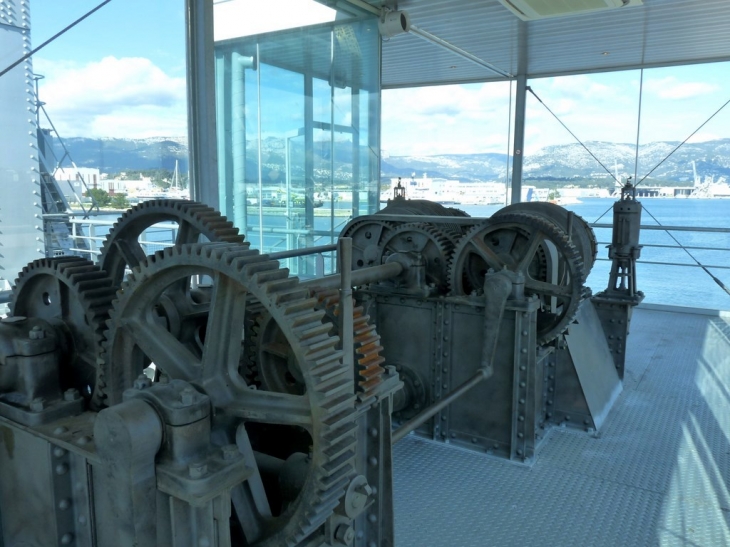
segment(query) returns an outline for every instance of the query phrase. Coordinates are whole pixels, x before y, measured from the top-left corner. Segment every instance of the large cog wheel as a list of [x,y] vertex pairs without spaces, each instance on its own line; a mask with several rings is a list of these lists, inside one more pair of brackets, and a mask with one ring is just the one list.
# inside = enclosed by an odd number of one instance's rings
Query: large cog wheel
[[[322,323],[323,312],[314,309],[316,302],[278,263],[248,246],[210,243],[178,246],[159,251],[135,268],[124,284],[112,311],[106,336],[104,363],[109,404],[121,403],[123,393],[151,360],[168,378],[187,380],[207,393],[215,409],[214,428],[229,428],[232,422],[245,423],[249,432],[259,426],[284,428],[278,433],[291,438],[306,435],[311,462],[298,492],[276,517],[246,514],[258,520],[264,536],[246,540],[249,545],[263,546],[294,546],[315,533],[338,504],[354,472],[355,440],[354,386],[351,373],[343,367],[341,351],[337,349],[338,339],[329,335],[330,326]],[[252,301],[261,304],[278,324],[294,355],[304,386],[304,392],[300,395],[251,388],[239,371],[247,306]],[[197,304],[199,313],[207,315],[201,352],[197,353],[167,330],[155,317],[154,308],[172,285],[179,285],[195,275],[207,275],[212,281],[210,301]],[[254,433],[253,449],[265,453],[265,447],[257,445]]]
[[63,390],[74,388],[88,400],[96,386],[98,369],[97,358],[105,326],[115,293],[112,279],[91,262],[79,257],[66,256],[36,260],[24,267],[16,281],[10,305],[10,315],[44,319],[66,333],[67,347],[63,347],[65,355],[60,367],[60,385]]
[[425,262],[425,280],[428,285],[436,288],[439,293],[445,292],[448,286],[449,258],[454,248],[451,239],[441,231],[430,224],[420,223],[408,223],[400,226],[389,234],[382,243],[378,263],[384,263],[390,255],[401,253],[418,253]]
[[559,205],[548,202],[522,202],[509,205],[496,212],[491,218],[495,218],[508,213],[526,213],[544,217],[552,221],[565,232],[568,237],[576,246],[582,258],[585,277],[589,274],[596,260],[598,247],[595,233],[588,223],[581,216],[574,213],[572,215],[572,233],[569,233],[569,211]]
[[551,222],[540,217],[522,213],[506,213],[475,226],[454,249],[449,276],[452,295],[479,293],[482,289],[484,276],[489,270],[499,271],[505,268],[525,275],[525,294],[537,296],[542,303],[537,316],[537,343],[549,342],[563,332],[574,318],[583,297],[583,267],[579,252],[562,231]]
[[147,256],[138,238],[149,228],[160,222],[176,222],[178,227],[175,245],[199,243],[202,238],[208,241],[234,243],[242,243],[244,238],[236,227],[216,210],[202,203],[186,200],[169,200],[162,199],[142,202],[125,212],[112,227],[103,244],[98,261],[99,266],[107,272],[117,286],[121,285],[126,270],[137,266]]

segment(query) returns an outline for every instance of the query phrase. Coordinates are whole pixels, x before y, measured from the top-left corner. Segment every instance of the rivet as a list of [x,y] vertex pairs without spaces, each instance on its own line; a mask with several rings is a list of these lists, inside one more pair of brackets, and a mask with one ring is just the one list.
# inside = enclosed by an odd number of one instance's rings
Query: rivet
[[86,435],[80,437],[76,440],[76,444],[80,446],[83,446],[91,442],[91,437]]
[[521,353],[526,354],[528,350],[526,349],[528,348],[522,348],[521,351]]
[[371,456],[368,460],[368,461],[371,466],[377,466],[378,464],[378,460],[375,456]]
[[373,427],[369,429],[369,433],[371,437],[376,437],[378,436],[378,432],[377,428]]
[[67,432],[68,430],[65,426],[61,426],[54,429],[54,434],[59,435]]
[[68,509],[70,506],[70,501],[67,499],[63,499],[59,501],[58,505],[59,509],[64,510]]
[[525,365],[521,365],[520,368],[521,371],[525,371],[526,370],[526,366]]
[[70,533],[66,533],[61,537],[60,542],[63,545],[70,545],[73,540],[73,535]]
[[524,336],[527,336],[528,335],[528,331],[524,330],[523,330],[521,334]]
[[524,437],[524,434],[520,432],[520,433],[517,434],[517,437],[520,438],[520,439]]
[[62,457],[66,454],[66,450],[63,450],[65,449],[58,447],[53,448],[53,453],[54,457],[58,458]]
[[372,513],[368,515],[368,518],[369,522],[373,523],[377,522],[377,516],[373,513]]
[[55,468],[55,473],[58,475],[62,475],[66,474],[69,470],[69,468],[67,464],[63,463],[58,465]]
[[524,382],[520,382],[520,387],[525,387],[526,385],[526,383]]

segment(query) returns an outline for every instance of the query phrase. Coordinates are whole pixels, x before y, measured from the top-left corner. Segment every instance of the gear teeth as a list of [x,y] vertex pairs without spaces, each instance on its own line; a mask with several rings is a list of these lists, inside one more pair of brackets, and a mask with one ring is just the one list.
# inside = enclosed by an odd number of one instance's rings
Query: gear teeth
[[[571,295],[560,314],[551,314],[543,310],[538,310],[537,344],[544,344],[554,339],[562,333],[574,319],[583,298],[584,267],[578,250],[563,231],[554,223],[539,216],[522,212],[499,214],[473,227],[460,241],[453,253],[449,269],[449,283],[452,295],[463,295],[480,289],[480,287],[470,286],[465,280],[468,266],[467,261],[472,254],[474,238],[482,238],[496,230],[512,230],[519,233],[532,233],[539,230],[557,248],[559,255],[558,259],[562,261],[570,276]],[[527,285],[525,293],[530,294]]]
[[430,224],[414,222],[403,224],[389,233],[379,248],[378,263],[383,263],[387,252],[418,251],[426,260],[426,274],[427,282],[437,288],[440,294],[444,294],[447,290],[449,269],[448,268],[449,258],[453,252],[454,244],[450,236],[443,231]]
[[141,290],[161,272],[169,268],[183,267],[187,273],[191,267],[199,266],[206,272],[214,271],[238,281],[247,291],[243,367],[246,379],[256,379],[260,375],[255,362],[255,337],[265,331],[262,317],[268,316],[279,325],[304,378],[306,390],[303,396],[309,399],[312,411],[312,425],[311,429],[313,461],[319,462],[308,474],[298,499],[284,516],[273,520],[270,534],[256,543],[256,547],[293,546],[314,535],[339,503],[355,471],[354,461],[357,447],[355,401],[353,378],[343,367],[339,339],[329,334],[331,325],[322,321],[326,311],[315,309],[319,301],[309,296],[308,291],[300,286],[297,279],[288,277],[288,271],[265,255],[254,255],[240,249],[238,245],[228,246],[198,244],[174,248],[144,260],[123,285],[111,315],[104,345],[105,350],[104,373],[100,379],[102,404],[104,394],[112,395],[115,401],[127,386],[118,384],[121,378],[133,378],[140,372],[127,351],[114,355],[114,340],[125,321],[140,319],[140,306],[151,306],[149,290]]
[[[96,392],[101,372],[97,358],[102,346],[103,334],[115,294],[111,278],[90,261],[79,257],[65,256],[36,260],[25,266],[16,279],[10,304],[10,314],[42,318],[48,320],[59,320],[66,324],[76,351],[62,359],[60,371],[62,389],[74,388],[89,398]],[[64,298],[78,305],[84,314],[80,317],[68,312],[69,306],[63,303]],[[56,306],[48,306],[56,296],[63,300]],[[66,287],[63,292],[53,294],[59,283]]]
[[121,284],[127,264],[117,243],[123,241],[136,243],[140,235],[148,228],[159,222],[177,222],[179,226],[185,226],[190,240],[176,243],[197,243],[199,236],[207,238],[210,242],[223,241],[240,244],[244,242],[244,238],[230,221],[209,206],[198,202],[183,200],[151,200],[140,203],[122,214],[112,227],[102,246],[98,263],[101,269],[106,271],[117,287]]

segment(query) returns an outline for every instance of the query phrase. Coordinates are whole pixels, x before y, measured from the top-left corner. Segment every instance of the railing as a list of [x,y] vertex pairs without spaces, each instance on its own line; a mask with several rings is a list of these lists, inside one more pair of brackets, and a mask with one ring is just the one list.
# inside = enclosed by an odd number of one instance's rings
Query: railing
[[[730,310],[730,251],[728,247],[730,228],[651,225],[641,225],[641,255],[637,262],[637,288],[646,294],[645,303],[686,307],[699,309]],[[607,282],[610,263],[605,250],[599,249],[599,256],[587,283],[595,292],[602,289]],[[612,223],[596,223],[591,225],[596,232],[601,247],[609,245],[611,241],[604,241],[611,236]]]
[[[637,265],[637,287],[647,295],[647,302],[694,307],[711,307],[730,310],[730,295],[725,287],[730,285],[730,281],[724,282],[718,278],[730,269],[730,249],[727,245],[730,228],[643,225],[641,239],[642,253]],[[291,272],[303,278],[334,273],[333,251],[324,248],[306,259],[299,251],[286,250],[286,236],[289,232],[286,228],[266,227],[263,232],[274,237],[283,236],[277,242],[264,244],[262,251],[276,256],[282,261],[286,260]],[[71,253],[95,260],[111,227],[116,220],[93,218],[70,218],[72,240]],[[607,285],[610,262],[604,249],[610,242],[612,223],[593,223],[592,227],[596,230],[601,248],[588,284],[596,292]],[[159,223],[147,230],[139,241],[145,253],[149,254],[172,245],[177,236],[177,223]],[[311,235],[311,245],[331,244],[329,231],[293,230],[298,235]],[[675,233],[681,239],[680,233],[689,234],[690,239],[700,240],[700,233],[706,235],[701,240],[684,243],[674,240],[666,242],[660,240],[663,232]],[[253,245],[260,249],[259,242],[254,241]]]

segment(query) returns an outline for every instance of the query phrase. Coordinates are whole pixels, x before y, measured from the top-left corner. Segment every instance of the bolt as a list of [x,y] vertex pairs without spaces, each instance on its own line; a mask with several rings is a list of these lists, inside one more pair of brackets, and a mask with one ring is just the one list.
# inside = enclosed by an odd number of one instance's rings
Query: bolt
[[208,470],[206,463],[195,463],[189,465],[189,476],[193,479],[199,479],[206,475]]
[[71,402],[80,399],[80,395],[77,389],[72,388],[67,390],[64,393],[64,401]]
[[340,524],[336,529],[334,535],[335,539],[343,545],[351,545],[355,537],[355,531],[353,527],[346,524]]
[[151,382],[149,378],[144,374],[140,374],[134,382],[133,387],[138,390],[149,388],[151,386]]
[[190,387],[185,387],[181,392],[181,401],[184,406],[189,406],[193,404],[195,399],[196,390]]
[[30,406],[31,411],[36,412],[41,412],[44,408],[44,399],[40,397],[36,397],[38,398],[35,398],[31,401]]
[[240,452],[236,444],[229,444],[221,447],[222,455],[224,460],[232,460],[239,456]]
[[37,340],[45,338],[45,333],[40,326],[36,325],[29,332],[28,337],[32,340]]
[[355,491],[360,494],[365,495],[363,496],[368,496],[372,495],[373,491],[372,487],[369,484],[365,483],[356,487]]

